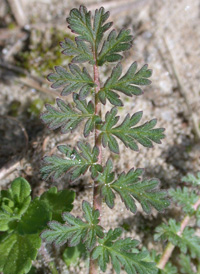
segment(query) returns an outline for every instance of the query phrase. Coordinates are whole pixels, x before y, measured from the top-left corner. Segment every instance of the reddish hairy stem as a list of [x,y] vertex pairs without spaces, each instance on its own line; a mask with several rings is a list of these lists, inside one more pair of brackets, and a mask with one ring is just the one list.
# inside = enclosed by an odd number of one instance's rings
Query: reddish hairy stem
[[[175,247],[172,243],[169,242],[166,247],[159,262],[158,261],[157,267],[161,269],[164,269],[166,264],[171,256],[173,251]],[[189,223],[191,216],[187,215],[186,215],[182,221],[181,224],[180,229],[177,234],[179,236],[181,236],[185,228],[186,228]],[[194,210],[196,211],[200,205],[200,197],[197,202],[193,205]]]
[[[99,101],[98,102],[97,93],[99,92],[100,88],[99,74],[97,65],[94,65],[94,81],[97,86],[95,88],[95,114],[100,116],[101,118],[101,105]],[[94,184],[96,183],[94,181],[93,196],[93,207],[98,210],[101,211],[101,209],[102,199],[101,199],[98,185]],[[102,164],[102,149],[101,144],[99,138],[99,132],[95,127],[95,146],[97,146],[99,150],[98,160],[97,164]]]
[[[94,77],[94,83],[96,84],[95,91],[95,115],[97,115],[101,117],[101,105],[98,99],[98,97],[97,95],[100,89],[100,85],[98,68],[97,64],[95,63],[94,67],[93,65]],[[98,209],[100,213],[101,212],[102,200],[100,196],[100,190],[97,183],[94,180],[93,191],[93,205],[94,209]],[[98,147],[99,151],[98,159],[97,163],[100,164],[102,164],[102,148],[101,143],[99,137],[99,132],[97,128],[95,126],[95,146]],[[90,255],[90,263],[89,270],[89,274],[96,274],[97,272],[97,261],[92,259]],[[96,62],[96,57],[94,53],[94,57],[95,61]]]

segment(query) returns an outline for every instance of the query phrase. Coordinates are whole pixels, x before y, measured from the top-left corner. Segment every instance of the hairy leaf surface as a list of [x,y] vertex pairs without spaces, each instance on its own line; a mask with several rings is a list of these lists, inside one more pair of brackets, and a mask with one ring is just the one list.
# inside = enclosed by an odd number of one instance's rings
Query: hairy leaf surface
[[19,177],[13,181],[9,190],[2,190],[0,193],[0,231],[5,231],[9,230],[10,226],[11,223],[21,218],[22,214],[25,213],[30,204],[31,200],[30,194],[31,190],[29,183],[23,178]]
[[122,101],[119,99],[119,95],[115,92],[113,91],[118,91],[123,93],[128,96],[138,95],[142,95],[142,90],[139,86],[149,85],[151,82],[147,78],[151,77],[152,72],[148,67],[147,65],[144,65],[140,70],[136,72],[137,68],[137,64],[135,61],[130,67],[124,76],[121,77],[122,71],[122,67],[121,63],[118,63],[116,67],[113,70],[111,75],[106,82],[104,86],[99,92],[98,96],[102,103],[105,104],[107,99],[109,100],[111,104],[118,106],[123,105]]
[[86,222],[82,221],[80,218],[76,217],[69,213],[63,213],[63,220],[68,223],[64,225],[54,221],[50,222],[49,225],[50,230],[45,230],[41,235],[43,239],[50,243],[54,242],[57,245],[64,245],[68,240],[69,246],[74,246],[78,245],[81,241],[84,242],[88,250],[91,250],[94,246],[96,242],[96,237],[104,237],[103,228],[98,225],[99,219],[100,214],[98,210],[93,209],[87,201],[83,201],[82,207],[84,214],[84,218]]
[[186,253],[188,249],[189,250],[193,258],[198,258],[198,257],[200,253],[200,237],[199,237],[194,234],[194,230],[188,227],[186,227],[181,235],[179,234],[180,228],[180,223],[176,223],[176,221],[172,219],[170,219],[168,225],[164,224],[156,228],[157,235],[156,233],[155,237],[155,241],[156,240],[160,238],[164,240],[167,239],[174,245],[179,247],[181,250],[181,252]]
[[86,10],[88,9],[85,6],[81,5],[78,11],[76,8],[71,10],[70,15],[67,19],[67,21],[72,32],[78,34],[78,40],[81,41],[86,41],[90,43],[96,53],[98,49],[98,47],[103,37],[104,32],[105,32],[110,28],[112,24],[111,22],[107,23],[105,23],[109,16],[109,12],[105,12],[105,10],[102,6],[101,8],[96,10],[95,12],[93,24],[91,21],[91,12]]
[[135,151],[138,151],[138,147],[137,142],[144,146],[149,148],[153,147],[153,142],[159,144],[161,143],[161,139],[165,137],[163,128],[154,128],[157,122],[156,118],[147,122],[142,125],[135,127],[136,124],[141,120],[143,112],[141,111],[136,113],[131,116],[128,113],[127,115],[122,123],[118,126],[114,127],[117,123],[119,119],[119,116],[117,116],[117,108],[115,107],[110,110],[112,111],[106,113],[105,120],[104,124],[100,128],[101,132],[102,143],[104,147],[108,146],[113,153],[119,153],[119,146],[116,137],[120,139],[124,144],[125,146],[130,148]]
[[[193,271],[194,267],[193,268],[190,256],[187,256],[183,254],[180,254],[180,258],[181,272],[183,274],[198,274],[198,273]],[[199,265],[200,267],[200,262]]]
[[65,190],[58,192],[55,186],[48,191],[43,193],[41,197],[36,197],[32,202],[30,194],[31,189],[29,183],[23,178],[17,178],[11,183],[11,187],[7,190],[0,191],[0,231],[5,231],[0,238],[0,270],[5,274],[23,274],[28,273],[29,269],[31,268],[32,262],[36,257],[39,248],[41,244],[41,240],[39,235],[43,229],[47,228],[47,223],[52,220],[52,217],[59,220],[61,217],[61,213],[63,210],[70,211],[73,207],[72,203],[74,199],[74,192],[72,191]]
[[71,176],[70,176],[72,181],[79,177],[79,176],[83,174],[90,168],[93,178],[97,176],[98,172],[102,170],[102,168],[97,162],[97,158],[99,151],[97,147],[94,147],[92,151],[90,145],[87,143],[78,142],[77,147],[78,145],[78,150],[75,148],[70,148],[69,146],[63,145],[58,146],[59,151],[64,154],[64,159],[56,155],[48,156],[43,158],[44,164],[42,168],[41,167],[41,172],[44,179],[51,177],[55,180],[63,175],[69,171]]
[[4,236],[4,237],[0,242],[0,271],[1,271],[5,274],[26,274],[30,269],[32,265],[32,260],[36,259],[37,253],[37,252],[41,244],[41,240],[39,236],[37,234],[27,235],[20,235],[16,233],[11,233],[13,234],[8,234]]
[[130,238],[122,239],[118,239],[122,232],[122,230],[118,228],[114,229],[115,230],[110,229],[103,239],[99,239],[99,246],[95,247],[92,253],[92,258],[98,260],[98,263],[102,271],[105,272],[107,268],[107,265],[111,259],[113,267],[117,274],[121,273],[120,272],[122,267],[123,267],[127,274],[157,274],[157,269],[154,263],[144,261],[148,254],[148,252],[139,252],[135,250],[139,243],[137,240],[133,240]]
[[192,184],[194,186],[199,186],[200,188],[200,171],[199,173],[198,171],[197,176],[195,176],[192,174],[190,173],[186,175],[188,176],[183,177],[182,180],[184,182]]
[[197,201],[199,198],[199,196],[197,195],[195,190],[191,190],[187,187],[183,187],[183,189],[179,188],[175,189],[171,189],[169,192],[169,193],[176,202],[181,206],[182,206],[183,211],[187,213],[188,214],[192,214],[196,211],[195,210],[193,206]]
[[123,29],[117,34],[116,30],[112,30],[108,36],[107,40],[105,41],[104,42],[98,56],[97,63],[100,67],[101,66],[106,62],[115,62],[120,60],[123,58],[121,54],[118,53],[120,53],[127,50],[131,48],[132,44],[133,37],[134,36],[130,35],[130,30],[128,30]]
[[94,104],[90,101],[88,104],[85,100],[81,101],[79,100],[79,96],[76,94],[74,94],[73,97],[76,107],[78,111],[72,108],[71,104],[66,104],[63,100],[59,99],[57,99],[57,103],[58,109],[48,104],[46,106],[47,111],[42,114],[41,117],[42,121],[46,124],[48,124],[50,129],[55,130],[53,129],[61,128],[61,132],[64,133],[68,132],[70,130],[74,130],[82,121],[86,120],[85,126],[84,129],[84,136],[87,137],[91,131],[93,131],[95,124],[95,123],[100,122],[100,117],[96,115],[95,116]]
[[82,100],[86,98],[95,84],[93,80],[87,71],[86,68],[80,69],[77,65],[73,64],[69,64],[69,71],[64,68],[60,66],[56,66],[55,69],[55,73],[52,73],[47,76],[48,80],[53,83],[51,87],[55,89],[62,87],[64,87],[61,94],[62,96],[66,96],[72,93],[73,92],[79,92],[80,98]]
[[62,222],[62,212],[65,211],[71,211],[73,207],[73,204],[72,204],[75,198],[75,192],[67,189],[65,189],[61,191],[57,191],[57,188],[55,187],[51,187],[48,191],[44,192],[40,197],[40,201],[46,202],[45,203],[46,205],[51,214],[51,219],[54,220]]
[[146,213],[150,213],[152,205],[156,210],[161,211],[169,206],[169,202],[166,198],[166,192],[158,190],[159,182],[157,179],[151,179],[149,180],[145,179],[141,179],[141,176],[144,170],[140,169],[135,169],[137,170],[132,169],[126,174],[124,172],[118,175],[116,180],[114,180],[114,174],[112,171],[113,166],[111,160],[108,160],[103,172],[98,175],[97,180],[100,184],[101,194],[104,199],[107,205],[111,208],[113,208],[114,204],[115,197],[115,193],[118,193],[125,204],[127,208],[131,210],[131,212],[135,213],[137,209],[135,203],[136,199],[141,205],[143,209]]
[[68,38],[64,38],[66,39],[64,41],[60,43],[60,45],[63,49],[62,53],[65,55],[70,56],[74,56],[71,62],[74,63],[80,63],[87,62],[87,61],[91,64],[95,64],[92,52],[88,45],[83,41],[79,40],[80,39],[75,38],[75,42]]

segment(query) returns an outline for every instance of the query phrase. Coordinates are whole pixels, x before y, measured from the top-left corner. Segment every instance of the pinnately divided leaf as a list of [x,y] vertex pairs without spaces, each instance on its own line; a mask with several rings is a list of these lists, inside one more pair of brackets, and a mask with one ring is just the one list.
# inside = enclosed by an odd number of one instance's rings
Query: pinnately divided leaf
[[103,239],[99,239],[99,246],[95,247],[92,253],[92,258],[98,260],[98,263],[102,271],[105,272],[107,268],[107,265],[111,259],[111,261],[115,271],[118,274],[120,273],[122,266],[126,272],[126,273],[131,274],[157,274],[157,269],[155,263],[144,261],[148,254],[148,252],[138,252],[136,251],[132,252],[133,248],[135,250],[139,243],[137,240],[133,240],[130,238],[122,239],[118,239],[122,232],[120,228],[113,229],[115,230],[110,229]]
[[122,29],[117,35],[116,30],[112,30],[108,36],[107,40],[105,41],[104,42],[100,51],[98,55],[97,62],[98,65],[101,66],[106,62],[114,62],[119,61],[123,58],[121,54],[118,53],[120,53],[127,50],[131,48],[132,44],[133,37],[134,36],[130,35],[130,30],[128,30]]
[[49,223],[50,230],[46,230],[42,232],[41,237],[50,243],[54,242],[57,245],[64,245],[68,240],[69,246],[74,246],[78,245],[81,241],[84,242],[88,250],[92,250],[96,242],[96,238],[98,237],[102,238],[104,236],[103,229],[99,224],[99,218],[100,214],[98,210],[93,209],[87,201],[83,201],[82,207],[84,214],[84,218],[86,222],[82,221],[79,217],[75,217],[71,214],[67,212],[63,213],[63,220],[68,224],[61,224],[57,222],[53,221]]
[[181,206],[182,206],[183,211],[188,214],[192,214],[196,211],[195,210],[193,206],[197,201],[198,201],[199,197],[195,190],[189,190],[189,188],[187,187],[183,187],[183,189],[179,188],[175,189],[171,189],[169,192],[169,193],[172,197],[175,202],[176,202]]
[[137,209],[135,203],[136,199],[141,205],[143,209],[146,213],[150,213],[152,205],[156,210],[161,211],[169,206],[169,202],[166,197],[166,192],[158,190],[159,181],[156,179],[141,179],[141,176],[144,170],[140,169],[135,169],[137,170],[132,169],[126,174],[124,172],[118,175],[116,180],[114,180],[114,174],[112,171],[113,166],[111,160],[108,160],[104,169],[103,173],[99,174],[96,180],[99,182],[100,186],[101,195],[105,200],[106,204],[112,209],[114,205],[115,193],[119,194],[126,207],[131,210],[131,212],[135,213]]
[[55,89],[62,87],[64,87],[62,91],[61,95],[64,96],[71,94],[73,92],[79,92],[80,95],[80,99],[85,99],[91,90],[95,85],[94,81],[93,80],[87,71],[86,68],[80,69],[77,65],[73,64],[69,64],[69,71],[64,68],[60,66],[56,66],[55,69],[55,73],[50,73],[47,78],[50,82],[54,82],[53,83],[51,87]]
[[74,92],[73,97],[76,107],[79,111],[74,110],[71,105],[66,103],[62,100],[58,98],[57,101],[57,105],[59,109],[58,109],[54,107],[49,104],[46,104],[46,107],[47,111],[42,114],[41,117],[42,121],[46,124],[48,124],[50,129],[52,130],[56,129],[60,127],[62,133],[66,133],[70,130],[74,130],[83,120],[87,120],[84,129],[84,136],[87,137],[91,131],[93,131],[96,122],[100,122],[100,120],[99,116],[95,115],[94,104],[90,101],[88,104],[85,100],[81,101],[80,102],[78,94],[77,96]]
[[97,164],[97,158],[99,151],[97,147],[93,147],[93,151],[88,143],[84,144],[83,142],[78,142],[77,147],[78,145],[78,151],[75,147],[73,149],[66,145],[61,145],[57,147],[59,151],[64,154],[64,157],[62,158],[56,155],[48,156],[44,157],[43,161],[44,163],[43,167],[41,168],[41,172],[44,180],[51,177],[55,180],[63,175],[69,171],[71,176],[70,178],[72,181],[79,177],[79,176],[83,174],[90,168],[93,178],[97,177],[98,171],[102,170],[101,165]]
[[104,124],[100,128],[101,133],[102,143],[104,147],[108,146],[111,151],[115,153],[119,153],[119,146],[117,140],[116,142],[116,137],[120,139],[124,144],[125,146],[130,148],[135,151],[138,151],[138,147],[137,142],[144,146],[149,148],[153,147],[153,142],[160,144],[162,139],[165,137],[163,128],[154,128],[158,120],[154,119],[149,121],[140,126],[134,127],[137,123],[141,120],[143,112],[141,111],[136,113],[131,116],[128,113],[127,115],[122,123],[118,126],[114,127],[117,123],[119,119],[119,116],[117,116],[117,108],[115,107],[110,110],[112,111],[106,113],[105,120]]
[[112,26],[112,22],[105,23],[109,16],[109,12],[105,12],[105,10],[102,6],[98,11],[98,8],[95,12],[93,25],[91,19],[91,14],[90,10],[88,13],[86,6],[81,5],[78,11],[76,8],[71,10],[70,15],[67,19],[67,21],[72,32],[78,34],[78,40],[81,41],[86,41],[90,43],[94,51],[97,52],[98,48],[99,45],[103,37],[104,32],[105,32]]
[[199,237],[194,234],[194,230],[188,227],[186,227],[181,235],[179,235],[180,227],[180,223],[176,223],[176,221],[170,218],[168,226],[167,224],[163,224],[160,226],[156,228],[155,240],[159,239],[160,238],[164,240],[167,239],[174,245],[179,247],[184,254],[189,250],[193,258],[198,258],[200,253],[200,237]]
[[189,183],[194,186],[200,187],[200,171],[199,173],[198,171],[197,176],[195,176],[192,174],[190,173],[186,175],[188,176],[183,177],[182,180],[184,182]]
[[75,39],[75,42],[68,38],[64,38],[66,39],[64,41],[60,43],[60,45],[63,49],[62,53],[65,55],[70,56],[74,56],[72,60],[70,61],[73,63],[79,63],[88,62],[93,65],[95,64],[92,52],[88,46],[85,42],[77,39],[77,36]]
[[98,96],[102,103],[105,104],[107,99],[109,100],[111,104],[118,106],[123,105],[122,101],[119,99],[119,95],[113,90],[121,92],[127,95],[127,96],[140,95],[142,94],[142,90],[138,86],[150,85],[151,81],[147,79],[151,76],[152,72],[148,67],[149,66],[145,65],[137,72],[136,73],[137,67],[137,62],[134,62],[130,67],[124,76],[121,77],[122,71],[122,67],[121,63],[118,63],[116,67],[113,70],[111,75],[106,82],[104,86],[100,90]]

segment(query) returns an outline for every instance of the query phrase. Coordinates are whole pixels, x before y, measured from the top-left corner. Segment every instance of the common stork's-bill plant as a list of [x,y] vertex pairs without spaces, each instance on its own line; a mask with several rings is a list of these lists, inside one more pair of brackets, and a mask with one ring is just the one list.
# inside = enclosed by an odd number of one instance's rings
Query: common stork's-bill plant
[[[108,207],[114,208],[116,195],[120,196],[127,209],[136,214],[137,209],[136,200],[140,203],[145,213],[150,213],[152,207],[159,211],[163,211],[169,204],[165,191],[159,191],[159,180],[143,178],[143,170],[139,168],[116,174],[113,167],[113,162],[110,158],[104,163],[103,158],[104,148],[108,149],[113,153],[119,154],[119,140],[128,148],[137,152],[140,145],[149,148],[153,147],[153,143],[159,144],[164,137],[164,129],[156,127],[157,120],[143,121],[143,111],[132,114],[127,114],[123,121],[119,123],[118,106],[122,107],[124,95],[131,97],[143,94],[142,87],[150,84],[151,71],[146,64],[138,69],[138,64],[134,61],[124,73],[122,65],[123,52],[131,49],[133,38],[129,30],[123,29],[118,32],[114,29],[110,30],[112,23],[107,21],[109,14],[103,8],[97,9],[93,15],[83,5],[78,9],[72,9],[67,20],[70,29],[75,35],[75,40],[66,38],[61,44],[63,54],[72,57],[71,63],[66,67],[56,66],[55,71],[48,76],[48,80],[52,83],[52,88],[62,88],[61,96],[73,95],[73,103],[69,104],[62,99],[57,99],[57,108],[47,103],[46,110],[41,116],[42,120],[52,130],[60,128],[62,133],[73,132],[79,125],[84,123],[83,133],[85,140],[79,141],[74,148],[67,145],[61,145],[57,148],[63,157],[55,155],[45,157],[41,171],[44,179],[51,178],[55,180],[68,172],[72,182],[89,170],[93,183],[93,201],[82,201],[83,218],[81,219],[68,212],[63,213],[61,222],[53,221],[49,222],[49,229],[45,230],[41,235],[44,240],[49,243],[53,242],[59,246],[66,243],[70,246],[76,246],[83,241],[90,254],[89,274],[98,274],[98,266],[104,273],[110,260],[117,274],[123,269],[129,274],[157,274],[156,264],[147,260],[147,252],[137,249],[139,242],[130,238],[121,239],[122,229],[116,228],[105,232],[101,224],[101,212],[102,202],[106,203]],[[105,82],[100,80],[99,68],[106,66],[110,63],[115,63],[110,74]],[[101,108],[108,102],[113,106],[106,114],[102,116]],[[94,137],[93,144],[86,139],[89,135]],[[85,68],[81,65],[86,62]]]
[[[67,20],[70,30],[76,35],[74,40],[67,38],[60,43],[63,55],[72,56],[71,63],[66,67],[56,66],[55,71],[48,76],[48,80],[52,83],[52,88],[62,88],[61,96],[73,95],[73,104],[66,103],[63,99],[57,99],[57,107],[47,104],[46,111],[41,116],[42,120],[52,130],[60,128],[62,133],[73,132],[79,125],[84,123],[83,134],[85,138],[93,136],[93,144],[87,142],[87,139],[78,142],[74,149],[67,145],[61,145],[57,148],[63,157],[55,155],[45,157],[41,171],[44,179],[51,178],[55,180],[68,172],[72,182],[89,170],[93,181],[93,201],[82,201],[83,218],[81,219],[65,211],[62,216],[64,222],[51,221],[48,229],[43,232],[41,236],[48,243],[54,243],[59,246],[66,243],[70,246],[75,246],[83,241],[90,254],[89,274],[98,274],[98,265],[104,273],[110,260],[114,269],[119,274],[122,268],[129,274],[157,274],[156,264],[147,260],[147,253],[136,248],[139,242],[130,238],[121,239],[122,229],[116,228],[105,232],[101,224],[101,212],[102,202],[106,203],[108,207],[114,208],[116,195],[120,196],[127,209],[133,213],[137,211],[136,200],[140,203],[145,213],[150,213],[152,207],[159,211],[163,211],[169,204],[165,192],[159,190],[159,181],[155,179],[146,179],[142,177],[143,172],[141,168],[133,168],[126,173],[116,174],[113,167],[113,162],[110,158],[104,163],[103,158],[104,148],[108,148],[112,153],[119,153],[119,139],[128,148],[134,151],[138,151],[140,145],[149,148],[153,147],[153,143],[160,144],[164,136],[164,128],[156,128],[157,120],[142,121],[143,111],[132,114],[127,114],[123,121],[119,123],[118,106],[123,107],[123,99],[120,95],[132,97],[143,94],[142,87],[150,84],[149,78],[153,72],[145,65],[140,69],[134,61],[124,73],[122,66],[123,52],[131,48],[133,38],[129,30],[123,29],[118,32],[114,29],[110,30],[112,23],[107,21],[109,14],[104,8],[97,9],[93,15],[83,5],[78,9],[72,9]],[[114,63],[112,71],[105,82],[100,80],[99,68],[106,66],[110,63]],[[113,106],[104,116],[101,111],[102,107],[109,101]],[[86,67],[81,65],[86,62]]]

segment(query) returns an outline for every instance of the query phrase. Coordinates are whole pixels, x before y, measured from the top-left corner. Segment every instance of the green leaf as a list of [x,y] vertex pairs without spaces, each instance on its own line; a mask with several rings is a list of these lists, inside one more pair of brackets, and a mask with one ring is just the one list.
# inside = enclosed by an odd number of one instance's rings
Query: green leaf
[[60,219],[62,210],[67,210],[69,211],[73,208],[72,203],[74,199],[74,192],[72,191],[65,190],[58,192],[55,186],[45,193],[40,198],[36,197],[32,202],[30,194],[31,189],[29,184],[24,178],[17,178],[11,183],[11,187],[7,190],[1,191],[0,202],[0,223],[1,231],[8,231],[0,235],[0,272],[7,274],[23,274],[28,273],[32,265],[32,261],[36,258],[38,249],[40,248],[41,240],[39,234],[43,229],[47,227],[47,223],[52,219],[52,215],[56,219]]
[[155,240],[157,240],[160,238],[163,240],[168,239],[173,245],[178,246],[181,250],[182,253],[186,254],[187,250],[189,250],[193,258],[198,258],[198,257],[200,253],[200,238],[194,235],[194,230],[190,228],[186,227],[180,237],[180,234],[179,236],[180,230],[180,226],[179,222],[178,225],[175,220],[171,219],[170,219],[168,225],[164,224],[156,228]]
[[68,223],[64,225],[57,222],[53,221],[49,223],[50,230],[46,230],[42,232],[41,237],[49,243],[53,242],[57,245],[63,245],[68,241],[69,246],[74,246],[78,245],[81,241],[84,242],[88,250],[92,250],[96,242],[96,237],[103,237],[104,235],[102,227],[98,225],[99,219],[100,214],[98,210],[93,209],[87,201],[83,201],[82,207],[84,214],[84,218],[86,222],[83,221],[79,218],[74,216],[67,212],[63,213],[63,220]]
[[197,273],[193,271],[192,266],[192,265],[190,257],[183,254],[180,254],[180,258],[181,272],[183,274],[197,274]]
[[75,39],[75,42],[68,38],[65,38],[64,42],[61,42],[60,45],[64,50],[63,49],[62,53],[68,56],[74,56],[71,62],[74,63],[81,63],[86,62],[88,61],[89,63],[94,65],[94,60],[92,52],[88,46],[85,42],[77,39],[77,36]]
[[37,250],[38,250],[41,244],[41,240],[38,236],[37,234],[31,235],[20,235],[16,233],[11,233],[13,234],[6,234],[2,240],[0,242],[0,271],[1,271],[5,274],[23,274],[27,273],[30,269],[32,265],[32,261],[36,258],[37,254]]
[[163,128],[154,128],[157,122],[156,119],[151,120],[142,125],[135,127],[134,126],[141,120],[143,112],[138,112],[134,114],[130,117],[129,113],[127,115],[122,123],[118,126],[114,127],[117,123],[119,119],[119,116],[117,116],[117,108],[115,107],[110,110],[112,111],[106,113],[105,120],[104,124],[100,127],[101,133],[102,143],[104,147],[108,146],[113,153],[119,153],[119,147],[117,142],[115,138],[119,138],[123,142],[125,146],[130,148],[135,151],[138,151],[138,147],[137,142],[144,146],[149,148],[153,147],[153,142],[160,144],[162,139],[165,137]]
[[198,172],[196,177],[192,174],[190,173],[186,175],[188,176],[183,177],[182,180],[184,182],[192,184],[194,186],[200,186],[200,172]]
[[30,203],[31,199],[30,195],[31,189],[29,184],[24,178],[20,177],[18,178],[17,178],[13,181],[9,190],[2,190],[0,193],[0,231],[5,231],[9,230],[12,223],[16,220],[20,219],[21,215],[26,211]]
[[100,51],[98,55],[97,62],[98,65],[101,66],[106,62],[115,62],[120,60],[123,58],[121,54],[118,53],[120,53],[127,50],[131,48],[132,44],[133,37],[134,36],[130,35],[130,30],[127,30],[123,29],[119,32],[118,36],[115,30],[112,30],[108,36],[107,40],[105,41],[104,42]]
[[88,13],[86,6],[81,5],[79,9],[73,9],[70,11],[70,15],[67,19],[67,21],[72,32],[78,34],[78,41],[86,41],[90,43],[96,53],[98,49],[98,47],[103,37],[104,32],[105,32],[110,28],[112,24],[111,22],[107,23],[105,23],[109,16],[109,12],[105,12],[105,10],[102,6],[98,11],[98,8],[95,12],[93,25],[91,22],[91,14],[90,10]]
[[101,192],[101,196],[105,199],[106,204],[112,209],[114,205],[115,193],[118,193],[125,204],[127,208],[131,210],[131,212],[135,213],[137,208],[135,203],[136,199],[141,205],[143,209],[146,213],[150,213],[152,205],[156,210],[161,211],[169,206],[169,202],[166,198],[166,192],[157,190],[159,183],[158,179],[151,179],[149,180],[140,178],[143,172],[143,169],[135,169],[137,170],[132,169],[126,174],[124,172],[118,175],[116,180],[114,180],[114,174],[112,171],[113,166],[111,160],[108,160],[105,168],[102,174],[101,172],[96,179],[99,183]]
[[61,128],[61,132],[64,133],[68,132],[70,130],[74,130],[83,120],[87,120],[84,129],[84,135],[86,138],[89,134],[89,133],[93,131],[95,124],[101,120],[99,116],[95,115],[94,105],[91,101],[87,104],[86,100],[81,101],[79,100],[79,96],[77,94],[73,94],[73,98],[77,109],[78,109],[78,111],[74,110],[70,105],[71,104],[66,104],[63,100],[59,99],[57,99],[57,105],[59,109],[55,108],[47,103],[46,107],[47,111],[42,114],[41,117],[42,121],[46,124],[48,124],[50,129],[53,130],[59,128]]
[[[177,274],[177,270],[178,271],[176,267],[175,266],[170,263],[172,262],[167,262],[164,269],[158,269],[158,274]],[[149,261],[152,261],[156,263],[157,265],[160,260],[161,258],[161,255],[157,255],[157,252],[154,250],[150,250],[149,255]]]
[[27,210],[22,217],[18,225],[17,230],[19,233],[20,234],[36,234],[42,231],[47,225],[48,221],[52,220],[51,219],[51,216],[50,211],[45,202],[44,201],[40,201],[39,198],[35,198],[32,202]]
[[193,206],[197,201],[199,199],[198,195],[197,195],[195,190],[191,190],[187,188],[189,187],[183,187],[183,189],[179,188],[175,189],[171,189],[169,192],[170,196],[171,195],[175,202],[176,202],[181,206],[183,211],[188,214],[192,214],[195,212],[195,208],[194,210]]
[[178,272],[177,267],[173,266],[169,261],[165,266],[165,268],[161,270],[160,268],[158,274],[177,274]]
[[99,151],[97,147],[94,147],[92,151],[90,145],[87,143],[78,142],[77,146],[79,150],[70,148],[69,146],[63,145],[58,146],[59,151],[64,154],[64,158],[54,155],[48,157],[44,157],[43,162],[44,164],[41,170],[42,175],[45,180],[50,177],[51,177],[55,180],[63,175],[68,172],[70,172],[71,178],[72,181],[79,177],[82,173],[83,175],[90,167],[93,179],[99,174],[97,173],[103,169],[98,163],[97,165]]
[[86,249],[85,245],[81,243],[78,244],[78,245],[74,247],[70,247],[68,246],[65,250],[63,254],[63,259],[65,263],[68,267],[71,265],[77,265],[77,262],[78,264],[80,258],[86,259],[89,255],[89,254]]
[[121,77],[122,71],[122,67],[121,63],[118,63],[116,67],[113,70],[111,75],[106,82],[104,86],[99,92],[99,98],[104,105],[105,103],[105,97],[109,100],[111,104],[113,104],[117,106],[123,105],[122,101],[119,99],[119,95],[113,90],[121,92],[128,96],[132,97],[134,95],[140,95],[142,94],[142,90],[138,86],[148,85],[152,82],[151,81],[147,79],[151,76],[152,72],[149,68],[148,70],[148,65],[144,65],[136,74],[137,67],[137,63],[135,62],[134,62],[123,77]]
[[56,187],[52,187],[47,191],[42,194],[40,198],[40,201],[44,201],[48,209],[51,213],[51,219],[61,222],[62,222],[62,218],[61,216],[63,211],[71,211],[73,207],[73,203],[75,196],[75,192],[67,189],[63,190],[58,192]]
[[122,233],[121,229],[118,228],[114,230],[110,229],[103,239],[98,239],[99,245],[95,247],[92,253],[92,258],[98,260],[98,263],[102,271],[105,272],[110,259],[112,263],[113,267],[117,274],[119,274],[121,270],[121,267],[123,267],[127,274],[157,274],[157,269],[154,263],[144,261],[148,254],[147,252],[140,252],[138,253],[131,250],[135,249],[138,246],[139,242],[130,238],[122,239],[117,239]]
[[77,65],[73,64],[69,64],[69,71],[64,68],[60,66],[56,66],[55,69],[55,73],[52,73],[47,76],[48,80],[53,83],[51,87],[55,89],[59,88],[64,86],[64,87],[61,94],[62,96],[66,96],[72,93],[73,92],[79,92],[80,96],[80,100],[81,98],[82,100],[87,97],[90,92],[95,85],[94,81],[93,80],[87,71],[86,68],[80,69]]

